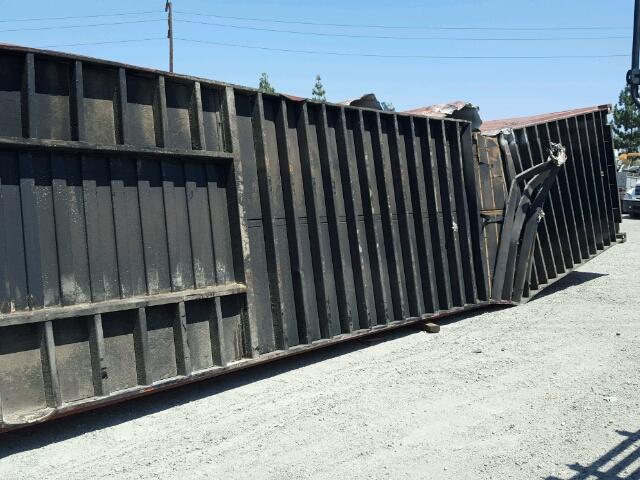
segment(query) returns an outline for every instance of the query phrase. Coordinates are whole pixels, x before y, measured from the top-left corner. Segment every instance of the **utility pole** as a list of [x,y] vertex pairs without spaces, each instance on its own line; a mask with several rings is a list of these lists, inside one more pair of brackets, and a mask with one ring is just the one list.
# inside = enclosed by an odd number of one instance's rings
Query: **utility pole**
[[166,0],[165,10],[168,14],[168,32],[167,36],[169,40],[169,68],[170,72],[174,72],[173,63],[173,58],[174,54],[173,49],[173,27],[172,4],[172,0]]

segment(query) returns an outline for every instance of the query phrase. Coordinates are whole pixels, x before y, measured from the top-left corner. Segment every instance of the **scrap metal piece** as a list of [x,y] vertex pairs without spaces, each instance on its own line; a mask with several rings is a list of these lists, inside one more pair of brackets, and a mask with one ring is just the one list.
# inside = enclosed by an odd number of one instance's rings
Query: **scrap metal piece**
[[533,247],[538,225],[544,216],[542,208],[561,166],[566,162],[566,155],[564,147],[560,144],[554,143],[550,147],[546,162],[534,166],[517,175],[511,184],[503,223],[494,272],[492,299],[497,300],[511,300],[517,302],[521,300],[526,281],[529,281],[531,268]]
[[562,166],[567,160],[566,150],[562,144],[551,142],[549,152],[548,161],[552,162],[558,166]]
[[472,125],[472,130],[478,130],[482,127],[483,122],[480,116],[478,107],[469,102],[459,100],[450,102],[444,103],[408,110],[402,113],[417,115],[421,115],[436,118],[449,118],[469,121]]
[[352,106],[357,107],[368,108],[376,110],[383,110],[381,104],[378,100],[374,93],[365,94],[358,98],[346,100],[339,103],[346,106]]

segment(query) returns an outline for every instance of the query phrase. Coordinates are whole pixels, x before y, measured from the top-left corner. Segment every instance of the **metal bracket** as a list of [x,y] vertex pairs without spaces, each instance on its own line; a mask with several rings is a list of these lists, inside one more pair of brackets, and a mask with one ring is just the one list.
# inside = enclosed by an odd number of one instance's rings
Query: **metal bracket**
[[503,223],[504,219],[504,216],[499,216],[480,213],[481,217],[483,221],[483,226],[494,223]]

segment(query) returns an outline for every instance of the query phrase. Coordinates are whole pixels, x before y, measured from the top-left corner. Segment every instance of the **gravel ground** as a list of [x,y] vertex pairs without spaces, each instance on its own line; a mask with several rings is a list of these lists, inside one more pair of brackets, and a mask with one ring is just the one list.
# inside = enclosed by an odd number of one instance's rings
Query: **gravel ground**
[[[607,251],[526,305],[464,316],[446,324],[438,335],[407,329],[344,345],[210,381],[4,435],[0,439],[0,479],[205,478],[243,479],[320,478],[359,479],[397,478],[462,479],[640,478],[640,315],[638,299],[640,284],[640,220],[624,220],[623,229],[629,233],[629,242]],[[599,476],[588,475],[599,468]]]

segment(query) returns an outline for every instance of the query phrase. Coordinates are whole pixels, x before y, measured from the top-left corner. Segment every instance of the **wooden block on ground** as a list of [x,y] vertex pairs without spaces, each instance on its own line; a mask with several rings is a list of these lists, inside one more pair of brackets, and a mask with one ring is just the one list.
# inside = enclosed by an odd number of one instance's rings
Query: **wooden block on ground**
[[434,323],[428,322],[429,323],[425,323],[421,324],[421,329],[426,332],[429,333],[438,333],[440,330],[440,325]]

